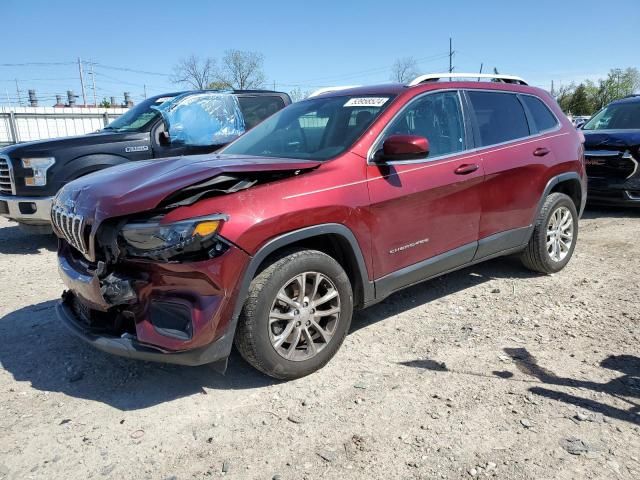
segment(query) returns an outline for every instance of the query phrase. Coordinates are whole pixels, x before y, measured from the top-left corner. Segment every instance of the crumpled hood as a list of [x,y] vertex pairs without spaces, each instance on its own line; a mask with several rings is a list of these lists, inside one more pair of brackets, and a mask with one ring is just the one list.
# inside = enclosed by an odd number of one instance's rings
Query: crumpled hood
[[212,154],[133,162],[109,168],[86,176],[71,182],[61,189],[55,199],[55,203],[88,219],[92,218],[98,224],[105,219],[154,209],[163,199],[180,189],[212,178],[223,173],[290,171],[310,169],[317,167],[321,162],[304,160]]
[[615,130],[583,131],[585,138],[585,149],[590,150],[600,149],[603,150],[622,150],[633,149],[640,146],[640,129],[632,130]]

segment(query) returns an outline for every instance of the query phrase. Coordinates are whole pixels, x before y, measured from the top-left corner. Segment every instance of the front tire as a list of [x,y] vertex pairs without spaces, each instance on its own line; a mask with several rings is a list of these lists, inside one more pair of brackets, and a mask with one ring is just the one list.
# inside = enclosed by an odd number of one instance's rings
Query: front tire
[[552,193],[546,199],[536,221],[530,241],[521,255],[521,260],[525,267],[534,271],[548,274],[555,273],[563,269],[571,258],[574,251],[578,235],[578,216],[575,204],[571,198],[561,193]]
[[323,367],[336,353],[348,332],[353,312],[353,298],[351,285],[348,276],[337,261],[322,252],[311,250],[290,251],[277,258],[254,278],[240,316],[234,342],[242,357],[255,368],[272,377],[287,380],[303,377]]

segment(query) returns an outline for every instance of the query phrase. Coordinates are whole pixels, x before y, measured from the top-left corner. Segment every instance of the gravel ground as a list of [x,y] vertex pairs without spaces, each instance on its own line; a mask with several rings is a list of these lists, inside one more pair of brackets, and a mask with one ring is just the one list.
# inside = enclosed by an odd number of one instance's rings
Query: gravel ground
[[548,277],[528,273],[513,259],[499,259],[410,288],[355,316],[351,332],[337,356],[321,371],[299,381],[275,382],[255,372],[234,353],[225,377],[207,367],[187,368],[124,360],[95,351],[67,333],[55,318],[54,305],[63,288],[56,271],[54,239],[25,236],[14,225],[0,219],[0,433],[0,479],[196,479],[224,476],[235,479],[397,478],[412,479],[500,478],[505,479],[639,479],[640,475],[640,211],[597,210],[584,215],[576,254],[565,271]]

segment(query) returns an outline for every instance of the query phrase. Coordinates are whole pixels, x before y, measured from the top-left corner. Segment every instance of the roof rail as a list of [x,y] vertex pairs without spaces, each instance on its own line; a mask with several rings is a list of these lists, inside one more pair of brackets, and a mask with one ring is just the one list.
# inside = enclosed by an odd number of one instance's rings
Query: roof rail
[[338,86],[319,88],[321,89],[316,90],[310,94],[308,98],[314,97],[326,93],[343,90],[352,88],[356,88],[360,86],[361,85],[350,85],[346,86]]
[[427,82],[433,82],[449,78],[454,79],[476,79],[480,82],[480,79],[490,79],[505,83],[508,83],[524,85],[528,85],[526,81],[520,77],[511,75],[493,74],[469,73],[459,73],[448,72],[444,73],[437,73],[421,75],[413,79],[407,86],[415,86]]

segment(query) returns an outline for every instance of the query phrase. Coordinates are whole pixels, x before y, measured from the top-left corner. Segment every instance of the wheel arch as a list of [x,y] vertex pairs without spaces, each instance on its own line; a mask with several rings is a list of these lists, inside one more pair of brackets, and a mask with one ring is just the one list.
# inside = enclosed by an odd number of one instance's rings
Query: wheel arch
[[354,307],[360,307],[373,302],[374,296],[373,282],[369,281],[368,272],[362,252],[353,232],[345,226],[340,224],[324,224],[304,228],[283,234],[271,240],[261,247],[251,260],[244,275],[242,286],[242,296],[238,298],[238,303],[242,302],[251,281],[272,260],[284,251],[297,248],[318,250],[332,257],[340,264],[347,274],[351,282],[354,294]]
[[538,205],[534,219],[539,215],[545,200],[551,193],[563,193],[570,197],[573,201],[580,217],[586,202],[586,195],[580,175],[576,172],[565,172],[551,178],[547,183]]
[[[364,306],[375,302],[374,284],[369,279],[364,256],[352,231],[344,225],[330,223],[303,228],[282,234],[270,240],[259,249],[251,258],[240,281],[233,311],[229,324],[225,333],[216,343],[217,351],[222,353],[215,368],[223,373],[226,369],[228,357],[231,351],[240,314],[248,294],[250,283],[267,261],[282,251],[299,246],[307,247],[312,246],[321,251],[326,252],[327,245],[344,249],[340,253],[350,255],[348,265],[352,265],[356,270],[351,271],[357,280],[352,284],[354,292],[354,306]],[[322,244],[322,240],[326,240],[324,248],[316,248]],[[348,275],[350,270],[345,269]]]

